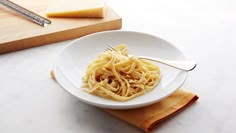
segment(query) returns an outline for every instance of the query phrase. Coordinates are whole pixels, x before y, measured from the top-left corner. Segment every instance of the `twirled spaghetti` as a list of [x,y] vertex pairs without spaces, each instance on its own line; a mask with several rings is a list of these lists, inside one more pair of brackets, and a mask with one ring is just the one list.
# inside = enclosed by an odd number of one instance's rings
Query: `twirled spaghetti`
[[129,57],[128,54],[128,50],[125,44],[117,45],[114,50],[104,52],[98,55],[98,58],[90,64],[88,65],[87,69],[86,74],[83,79],[84,83],[82,87],[86,92],[94,94],[103,97],[120,101],[126,101],[138,96],[143,95],[146,91],[150,91],[157,85],[160,80],[160,72],[159,68],[155,65],[147,61],[133,57],[135,56]]

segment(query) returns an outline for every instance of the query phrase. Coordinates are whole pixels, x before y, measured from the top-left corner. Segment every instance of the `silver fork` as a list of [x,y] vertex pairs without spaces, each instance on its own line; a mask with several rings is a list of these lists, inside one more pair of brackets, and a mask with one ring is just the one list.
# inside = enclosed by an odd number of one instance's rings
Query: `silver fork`
[[[134,56],[139,59],[143,59],[153,61],[167,65],[175,68],[178,69],[186,71],[190,71],[194,69],[197,65],[195,61],[191,60],[179,60],[181,61],[177,60],[179,61],[175,60],[169,60],[157,58],[150,57],[144,56]],[[113,51],[111,50],[118,51],[116,49],[109,45],[108,45],[106,49],[105,47],[105,51]],[[135,55],[131,55],[129,54],[126,56],[131,57]]]

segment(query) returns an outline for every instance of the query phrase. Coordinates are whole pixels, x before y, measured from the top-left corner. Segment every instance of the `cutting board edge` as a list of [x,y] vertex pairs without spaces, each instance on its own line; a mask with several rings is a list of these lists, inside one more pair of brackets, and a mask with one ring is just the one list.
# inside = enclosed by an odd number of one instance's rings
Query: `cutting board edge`
[[[52,34],[47,34],[30,38],[23,39],[5,43],[2,43],[0,46],[0,54],[3,54],[12,52],[22,50],[39,46],[47,45],[48,44],[77,38],[90,34],[103,31],[114,30],[121,29],[122,27],[122,19],[120,18],[118,19],[109,21],[92,25],[83,27],[79,27],[75,29],[71,30],[66,30],[62,31]],[[63,37],[59,36],[62,35]]]

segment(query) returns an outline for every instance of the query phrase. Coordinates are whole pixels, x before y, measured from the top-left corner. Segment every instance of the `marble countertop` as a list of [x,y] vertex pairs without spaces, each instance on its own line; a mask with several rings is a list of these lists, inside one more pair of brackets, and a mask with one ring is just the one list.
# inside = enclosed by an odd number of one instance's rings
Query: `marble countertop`
[[[232,36],[236,34],[236,2],[232,0],[168,0],[149,0],[145,1],[109,0],[109,3],[123,19],[123,30],[129,30],[149,33],[165,39],[174,44],[186,54],[190,58],[195,59],[198,63],[197,68],[189,74],[188,78],[183,87],[199,95],[200,99],[190,107],[174,117],[158,125],[153,132],[164,133],[169,133],[173,132],[178,133],[197,133],[201,132],[214,133],[233,133],[236,129],[235,123],[236,115],[236,87],[235,83],[236,67],[236,62],[234,58],[236,57],[236,38]],[[52,64],[58,52],[72,40],[67,41],[2,55],[0,57],[0,133],[45,133],[49,132],[62,133],[76,133],[80,132],[87,133],[141,133],[143,131],[112,116],[95,107],[86,104],[67,93],[56,83],[50,79],[49,73],[52,67]]]

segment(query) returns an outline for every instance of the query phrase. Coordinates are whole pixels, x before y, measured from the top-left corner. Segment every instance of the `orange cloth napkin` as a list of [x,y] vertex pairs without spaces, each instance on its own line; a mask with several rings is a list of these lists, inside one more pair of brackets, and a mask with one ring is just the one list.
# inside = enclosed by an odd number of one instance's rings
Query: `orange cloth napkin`
[[[171,117],[186,108],[190,105],[196,101],[197,101],[198,97],[197,95],[191,92],[181,88],[175,92],[171,95],[160,101],[151,105],[145,107],[134,109],[125,110],[121,110],[103,109],[105,111],[120,119],[125,121],[146,131],[146,132],[150,132],[157,124],[166,119]],[[54,76],[53,72],[51,72],[51,75],[54,80]]]
[[157,124],[166,119],[172,117],[172,116],[186,108],[193,103],[198,99],[197,95],[184,89],[178,89],[178,90],[168,97],[154,104],[144,107],[135,109],[125,110],[120,110],[102,109],[109,113],[133,125],[146,131],[146,132],[150,132]]

